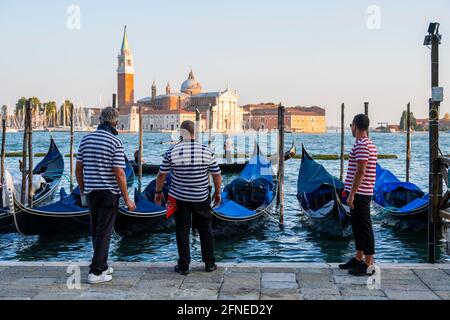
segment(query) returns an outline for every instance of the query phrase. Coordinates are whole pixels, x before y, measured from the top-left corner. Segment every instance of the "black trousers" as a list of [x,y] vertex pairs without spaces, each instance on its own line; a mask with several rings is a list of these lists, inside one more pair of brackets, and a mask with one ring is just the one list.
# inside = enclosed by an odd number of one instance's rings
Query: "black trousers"
[[373,229],[371,220],[370,209],[370,205],[372,197],[364,195],[356,194],[354,200],[354,209],[351,209],[351,222],[353,234],[354,235],[355,247],[357,251],[362,251],[366,255],[375,255],[375,245]]
[[88,204],[90,212],[90,226],[94,252],[89,272],[98,275],[109,268],[107,263],[110,241],[116,216],[119,200],[119,196],[114,194],[108,190],[98,190],[90,192],[87,196]]
[[189,202],[177,200],[177,211],[175,212],[176,234],[177,246],[179,255],[178,264],[181,268],[187,268],[191,262],[189,240],[189,236],[191,228],[191,223],[198,232],[200,237],[202,257],[203,262],[208,265],[215,263],[214,252],[214,240],[211,219],[210,199],[203,202]]

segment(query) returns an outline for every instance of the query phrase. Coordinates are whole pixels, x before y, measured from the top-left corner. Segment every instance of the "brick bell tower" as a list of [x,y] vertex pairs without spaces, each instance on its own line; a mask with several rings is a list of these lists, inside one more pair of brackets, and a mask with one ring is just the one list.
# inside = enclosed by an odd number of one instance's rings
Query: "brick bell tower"
[[130,50],[125,25],[122,44],[120,52],[118,56],[118,67],[117,71],[118,81],[118,108],[119,112],[124,113],[129,113],[131,107],[134,103],[134,70],[133,57]]

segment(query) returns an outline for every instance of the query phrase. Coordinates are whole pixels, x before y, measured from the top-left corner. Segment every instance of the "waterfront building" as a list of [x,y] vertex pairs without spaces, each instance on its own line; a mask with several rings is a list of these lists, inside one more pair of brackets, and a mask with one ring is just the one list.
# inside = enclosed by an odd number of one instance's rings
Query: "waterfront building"
[[[308,133],[326,133],[326,125],[325,110],[318,107],[292,107],[286,108],[285,115],[285,131]],[[278,128],[278,105],[272,104],[261,104],[257,105],[250,105],[244,106],[245,111],[244,118],[244,125],[245,129],[262,130],[272,130]]]
[[179,92],[173,92],[171,85],[167,83],[164,94],[157,94],[156,81],[152,83],[150,96],[144,97],[134,102],[134,63],[125,28],[118,60],[117,76],[118,86],[118,108],[120,116],[118,129],[129,131],[137,131],[139,127],[139,120],[138,111],[140,106],[142,110],[144,127],[151,131],[167,130],[171,131],[176,130],[184,119],[191,118],[195,119],[195,111],[199,110],[201,114],[201,130],[209,130],[210,116],[212,110],[212,125],[211,130],[215,132],[238,132],[243,130],[243,108],[239,106],[237,92],[227,87],[224,91],[204,92],[201,84],[196,78],[191,68],[188,77],[181,85]]

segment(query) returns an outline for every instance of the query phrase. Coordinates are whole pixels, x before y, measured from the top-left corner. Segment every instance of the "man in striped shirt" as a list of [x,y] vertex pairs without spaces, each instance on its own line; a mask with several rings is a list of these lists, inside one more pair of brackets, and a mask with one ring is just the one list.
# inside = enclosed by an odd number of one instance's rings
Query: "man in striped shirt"
[[217,269],[214,256],[214,243],[211,219],[209,176],[211,174],[215,190],[213,197],[215,206],[221,202],[221,172],[213,153],[209,148],[195,140],[194,123],[188,120],[182,123],[180,127],[182,140],[167,151],[164,156],[156,181],[155,203],[160,204],[164,201],[162,191],[167,174],[171,173],[171,182],[169,192],[169,200],[176,203],[175,221],[176,225],[176,237],[179,256],[178,263],[175,267],[175,271],[186,276],[189,272],[190,257],[189,236],[191,225],[191,219],[194,228],[198,230],[201,243],[202,259],[205,264],[205,271],[211,272]]
[[373,266],[374,262],[375,247],[374,236],[371,220],[370,211],[370,205],[373,194],[373,190],[376,178],[377,149],[368,136],[369,125],[370,123],[369,118],[363,114],[355,116],[351,125],[352,133],[356,140],[349,157],[347,175],[345,181],[345,193],[346,201],[350,208],[352,229],[354,237],[356,253],[354,257],[344,264],[339,265],[340,268],[348,270],[351,275],[359,276],[372,275],[375,271]]
[[129,211],[135,209],[135,204],[130,200],[127,190],[126,176],[124,171],[125,165],[125,156],[122,141],[116,137],[118,133],[116,129],[119,116],[118,111],[111,107],[107,107],[102,110],[100,117],[100,124],[96,131],[83,137],[80,143],[77,155],[76,174],[81,197],[86,197],[90,213],[92,239],[94,252],[88,278],[88,283],[98,283],[112,280],[112,268],[108,267],[107,261],[110,241],[120,194],[122,194]]

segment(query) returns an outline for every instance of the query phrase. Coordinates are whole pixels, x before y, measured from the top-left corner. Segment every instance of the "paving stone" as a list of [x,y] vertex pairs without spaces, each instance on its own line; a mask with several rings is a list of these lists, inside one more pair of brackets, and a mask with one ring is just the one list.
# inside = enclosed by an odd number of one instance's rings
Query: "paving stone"
[[312,294],[303,294],[301,295],[304,300],[342,300],[342,296],[338,295],[334,295],[320,294],[316,295]]
[[446,274],[450,275],[450,268],[448,269],[442,269]]
[[261,273],[261,272],[260,268],[254,267],[229,267],[231,268],[227,268],[226,272],[231,273]]
[[220,292],[219,295],[218,299],[221,300],[259,300],[260,296],[259,290],[258,292]]
[[298,284],[295,282],[290,282],[272,281],[264,281],[261,283],[261,287],[263,288],[272,289],[296,289],[298,288]]
[[36,295],[31,299],[34,300],[76,300],[80,298],[81,292],[77,293],[68,293],[54,292],[50,293],[46,292],[40,292],[40,293]]
[[266,289],[262,288],[260,296],[260,300],[301,300],[302,298],[300,294],[299,293],[298,289],[285,289],[281,290],[277,289]]
[[367,300],[390,300],[385,296],[370,296],[365,295],[361,296],[343,296],[342,299],[345,300],[354,300],[358,301]]
[[298,283],[300,288],[317,288],[321,289],[328,288],[334,288],[335,286],[334,282],[329,281],[325,281],[307,280],[299,280],[299,282]]
[[341,296],[385,296],[384,292],[382,290],[378,289],[370,289],[366,287],[360,286],[351,286],[347,287],[344,287],[340,289]]
[[127,295],[124,291],[107,292],[87,291],[82,293],[81,294],[78,298],[80,300],[118,300],[125,299]]
[[435,291],[450,291],[450,276],[442,270],[427,270],[413,269],[414,273],[431,289]]
[[178,289],[175,293],[174,298],[177,300],[217,300],[218,296],[218,290],[202,289]]
[[441,299],[446,300],[450,300],[450,291],[435,291],[434,293],[440,297]]
[[186,282],[186,281],[181,285],[181,289],[201,289],[218,290],[221,288],[222,284],[221,282]]
[[387,297],[391,300],[438,300],[440,299],[437,295],[430,291],[416,291],[394,290],[384,290],[385,293]]
[[259,269],[263,274],[266,273],[295,273],[296,271],[296,269],[294,268],[275,268],[267,267],[263,267]]
[[262,280],[263,282],[268,281],[272,282],[276,281],[285,282],[296,282],[296,274],[294,273],[271,273],[265,272],[267,273],[262,273]]
[[337,275],[333,276],[334,282],[337,284],[349,284],[347,285],[353,284],[366,285],[367,283],[368,277],[357,277],[349,275],[343,276],[335,276]]
[[340,295],[340,292],[338,288],[336,287],[330,287],[328,288],[300,288],[300,293],[307,296],[326,295]]
[[35,289],[28,288],[6,287],[8,288],[3,287],[0,291],[0,297],[16,297],[31,298],[39,293],[39,290],[35,288]]

